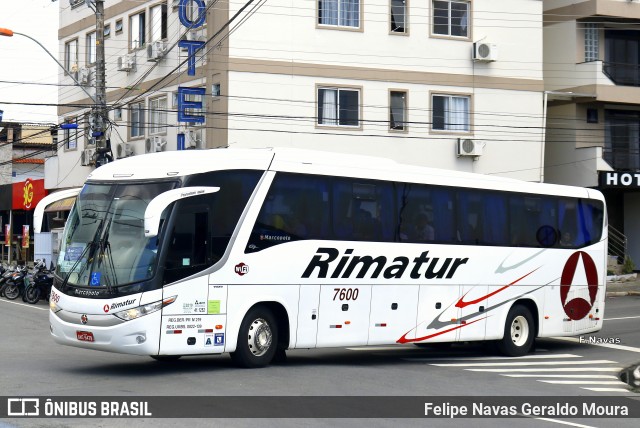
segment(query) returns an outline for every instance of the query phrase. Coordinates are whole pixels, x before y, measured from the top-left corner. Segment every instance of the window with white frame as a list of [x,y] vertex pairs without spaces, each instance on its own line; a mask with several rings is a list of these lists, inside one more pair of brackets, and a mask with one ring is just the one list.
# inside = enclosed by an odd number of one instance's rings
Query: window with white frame
[[470,132],[470,96],[451,95],[439,94],[434,94],[432,97],[432,129],[444,131]]
[[149,104],[149,134],[157,134],[166,132],[167,118],[167,97],[163,96],[158,98],[150,99]]
[[317,124],[324,126],[341,126],[356,127],[360,126],[359,109],[359,104],[360,90],[351,88],[330,88],[322,87],[318,89],[318,109]]
[[406,130],[407,104],[406,106],[407,93],[404,91],[390,91],[389,127],[390,130],[398,131],[402,131]]
[[[64,129],[63,137],[64,139],[64,144],[65,150],[76,150],[77,148],[78,129],[76,128],[74,129]],[[77,124],[77,118],[66,118],[65,121],[66,124]]]
[[75,39],[65,43],[65,59],[64,64],[66,72],[77,73],[78,69],[78,41],[79,40]]
[[135,15],[132,15],[129,19],[129,27],[130,45],[130,49],[133,50],[140,48],[144,46],[146,42],[145,12],[142,12]]
[[129,105],[129,121],[130,137],[135,138],[144,136],[144,102],[138,102]]
[[318,24],[322,25],[326,25],[346,27],[359,28],[360,26],[360,4],[361,0],[318,0]]
[[598,32],[599,28],[597,23],[584,23],[585,33],[585,62],[596,61],[599,59],[599,41]]
[[97,57],[96,34],[95,30],[93,32],[86,34],[86,61],[87,65],[91,65],[96,63]]
[[408,10],[407,7],[407,0],[390,0],[390,32],[395,33],[407,33],[408,28],[407,27],[408,22],[407,15]]
[[466,1],[439,1],[433,0],[433,34],[440,35],[458,37],[469,37],[469,21],[470,3]]
[[149,22],[150,28],[150,42],[162,40],[167,38],[167,7],[166,3],[165,3],[150,7],[150,18]]

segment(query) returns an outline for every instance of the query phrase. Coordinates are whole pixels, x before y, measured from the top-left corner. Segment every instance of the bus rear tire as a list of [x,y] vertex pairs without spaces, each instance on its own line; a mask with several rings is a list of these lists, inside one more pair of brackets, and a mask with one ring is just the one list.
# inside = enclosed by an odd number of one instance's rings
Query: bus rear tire
[[527,354],[532,350],[533,346],[535,331],[535,326],[531,312],[526,306],[516,304],[512,307],[508,313],[505,325],[503,339],[497,342],[498,349],[503,355],[514,357],[523,356]]
[[245,368],[257,368],[269,365],[272,361],[276,353],[278,345],[278,333],[276,320],[272,313],[268,308],[262,306],[258,306],[251,309],[246,315],[243,320],[239,331],[236,351],[231,353],[231,357],[234,363],[239,366]]

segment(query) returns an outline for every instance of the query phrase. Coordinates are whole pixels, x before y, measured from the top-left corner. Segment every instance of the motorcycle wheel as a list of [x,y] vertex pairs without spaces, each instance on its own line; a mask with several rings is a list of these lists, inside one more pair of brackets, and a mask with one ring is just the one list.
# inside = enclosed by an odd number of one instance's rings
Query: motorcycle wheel
[[5,289],[4,291],[5,293],[5,297],[10,300],[14,300],[17,299],[20,295],[21,290],[20,287],[16,284],[8,284]]
[[30,286],[25,290],[23,298],[25,302],[32,304],[34,304],[38,302],[39,301],[41,292],[39,287],[34,286]]

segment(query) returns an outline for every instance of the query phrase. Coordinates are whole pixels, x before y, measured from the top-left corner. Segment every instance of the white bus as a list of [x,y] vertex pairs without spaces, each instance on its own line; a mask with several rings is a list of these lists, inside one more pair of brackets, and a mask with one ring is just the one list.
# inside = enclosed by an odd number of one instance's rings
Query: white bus
[[444,342],[494,341],[505,355],[518,356],[529,352],[536,337],[565,336],[594,332],[602,328],[606,277],[606,213],[603,195],[592,189],[531,183],[496,177],[402,165],[386,159],[290,149],[219,150],[166,152],[122,159],[92,171],[79,195],[65,227],[50,303],[51,333],[57,343],[91,349],[150,356],[163,361],[186,355],[229,353],[239,366],[260,367],[285,354],[285,349]]

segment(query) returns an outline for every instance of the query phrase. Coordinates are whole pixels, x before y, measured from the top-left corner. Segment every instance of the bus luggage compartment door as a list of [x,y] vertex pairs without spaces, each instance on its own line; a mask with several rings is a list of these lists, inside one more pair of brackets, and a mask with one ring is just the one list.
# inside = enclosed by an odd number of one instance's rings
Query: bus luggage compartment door
[[372,285],[371,314],[369,326],[369,334],[368,345],[393,344],[407,332],[413,332],[404,337],[408,339],[415,339],[415,329],[417,313],[419,285]]
[[368,340],[368,332],[371,297],[371,285],[352,286],[348,285],[321,285],[320,299],[317,346],[345,346],[366,345]]

